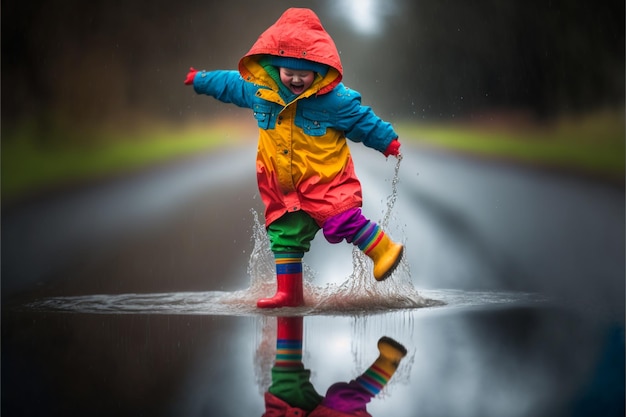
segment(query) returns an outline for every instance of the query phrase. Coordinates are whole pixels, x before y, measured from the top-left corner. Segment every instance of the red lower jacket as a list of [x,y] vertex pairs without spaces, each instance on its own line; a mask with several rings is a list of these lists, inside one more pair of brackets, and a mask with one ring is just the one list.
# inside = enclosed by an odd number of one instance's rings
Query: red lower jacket
[[353,414],[348,414],[331,409],[322,405],[318,405],[315,409],[309,412],[296,407],[292,407],[284,401],[268,392],[265,392],[265,402],[266,410],[262,417],[373,417],[365,411],[360,411]]

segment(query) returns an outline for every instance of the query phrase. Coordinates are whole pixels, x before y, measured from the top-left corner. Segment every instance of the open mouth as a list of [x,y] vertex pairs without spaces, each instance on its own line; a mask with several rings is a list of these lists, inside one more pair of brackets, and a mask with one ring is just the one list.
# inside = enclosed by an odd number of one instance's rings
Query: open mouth
[[297,94],[301,94],[304,90],[304,85],[298,85],[290,84],[290,88],[293,93]]

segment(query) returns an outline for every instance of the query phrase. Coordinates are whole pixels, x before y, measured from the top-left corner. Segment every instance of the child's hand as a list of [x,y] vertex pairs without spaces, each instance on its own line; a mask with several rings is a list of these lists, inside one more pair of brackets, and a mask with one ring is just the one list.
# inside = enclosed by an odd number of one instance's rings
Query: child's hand
[[198,71],[192,67],[191,66],[188,74],[184,82],[185,85],[193,85],[193,83],[195,76]]
[[391,156],[398,157],[400,153],[400,143],[397,137],[396,139],[392,140],[385,151],[382,153],[387,157],[391,155]]

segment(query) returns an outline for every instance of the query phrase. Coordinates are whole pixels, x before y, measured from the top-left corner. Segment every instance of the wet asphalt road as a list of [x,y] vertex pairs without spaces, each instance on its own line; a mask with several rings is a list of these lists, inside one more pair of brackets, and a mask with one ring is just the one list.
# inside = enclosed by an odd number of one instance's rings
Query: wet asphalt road
[[[624,190],[569,176],[447,155],[405,146],[398,196],[388,231],[406,243],[412,283],[427,296],[447,300],[447,306],[371,314],[340,314],[305,317],[304,365],[312,370],[311,382],[322,395],[331,383],[354,378],[375,359],[377,339],[385,334],[403,342],[410,351],[382,398],[375,398],[367,408],[373,416],[545,416],[592,415],[623,415],[624,299]],[[252,246],[252,209],[262,211],[254,183],[254,148],[238,148],[39,201],[2,212],[2,413],[8,415],[260,416],[263,411],[263,393],[268,387],[275,340],[275,318],[263,315],[161,314],[91,314],[23,309],[26,302],[54,296],[80,296],[98,294],[144,294],[242,290],[251,283],[246,271]],[[365,213],[376,220],[383,218],[395,162],[353,145],[358,172],[364,187]],[[351,273],[350,247],[327,244],[319,235],[305,261],[316,271],[316,284],[342,283]],[[461,303],[480,295],[498,302]],[[514,294],[536,294],[528,299]]]

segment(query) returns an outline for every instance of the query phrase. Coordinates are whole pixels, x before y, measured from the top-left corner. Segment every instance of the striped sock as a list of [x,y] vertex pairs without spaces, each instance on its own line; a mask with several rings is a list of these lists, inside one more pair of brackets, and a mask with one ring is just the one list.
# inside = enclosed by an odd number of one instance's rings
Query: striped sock
[[369,368],[361,375],[357,377],[356,382],[369,392],[372,396],[376,396],[384,387],[388,382],[392,375],[387,372],[374,364]]
[[303,317],[277,317],[277,340],[275,366],[281,368],[298,368],[303,366],[302,359],[303,331]]
[[375,223],[370,220],[355,236],[353,242],[354,245],[358,246],[361,251],[368,255],[371,251],[380,241],[384,235],[382,228]]
[[277,275],[294,274],[298,273],[302,273],[302,261],[303,253],[275,253],[274,256],[275,257],[276,271]]
[[275,364],[276,367],[285,368],[302,367],[302,340],[295,340],[277,339],[276,359]]

